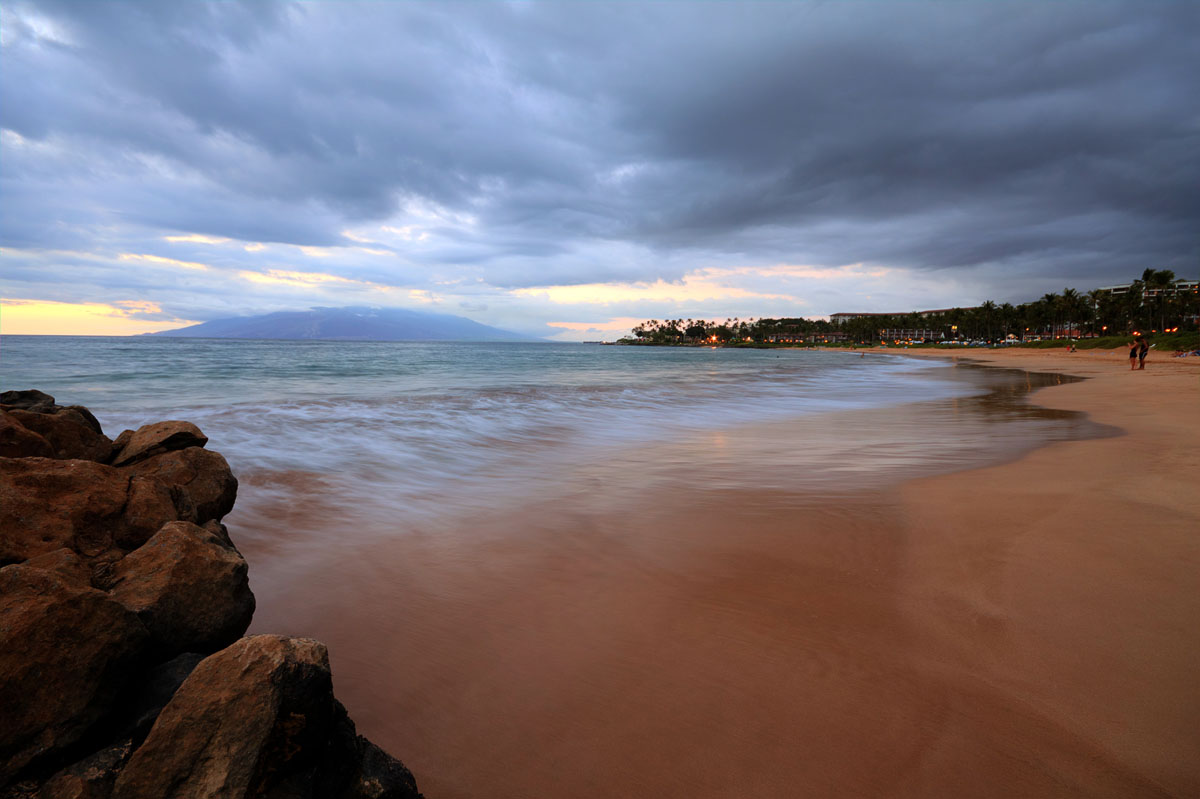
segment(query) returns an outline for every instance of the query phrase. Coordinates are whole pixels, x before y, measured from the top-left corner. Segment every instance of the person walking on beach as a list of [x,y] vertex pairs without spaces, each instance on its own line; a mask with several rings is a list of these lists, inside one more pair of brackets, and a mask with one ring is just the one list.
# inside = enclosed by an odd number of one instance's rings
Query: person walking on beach
[[1136,369],[1137,367],[1139,344],[1141,340],[1141,336],[1138,336],[1131,342],[1129,354],[1130,366],[1131,371]]
[[1138,361],[1140,370],[1144,370],[1145,359],[1148,353],[1150,346],[1144,337],[1138,337]]

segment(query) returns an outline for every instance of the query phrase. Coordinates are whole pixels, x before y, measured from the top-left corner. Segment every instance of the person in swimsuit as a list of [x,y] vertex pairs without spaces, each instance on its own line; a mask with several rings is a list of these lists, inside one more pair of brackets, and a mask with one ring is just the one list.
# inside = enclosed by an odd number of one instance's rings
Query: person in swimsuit
[[1144,371],[1144,363],[1150,347],[1147,341],[1143,338],[1139,337],[1138,355],[1139,369]]
[[1130,369],[1133,370],[1137,368],[1139,342],[1142,337],[1137,337],[1131,344],[1131,348],[1129,352],[1130,365]]

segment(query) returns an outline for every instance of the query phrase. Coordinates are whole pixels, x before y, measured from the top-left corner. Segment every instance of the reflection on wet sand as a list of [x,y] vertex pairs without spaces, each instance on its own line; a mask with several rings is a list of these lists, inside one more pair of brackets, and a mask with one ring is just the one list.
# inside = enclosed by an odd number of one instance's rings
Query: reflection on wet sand
[[[420,514],[388,501],[385,483],[351,486],[344,475],[266,472],[244,476],[243,496],[228,523],[249,561],[259,607],[254,628],[317,637],[330,644],[337,689],[365,733],[405,759],[430,797],[921,795],[930,784],[950,795],[1054,795],[1064,787],[1120,795],[1146,788],[1002,693],[973,677],[951,650],[939,651],[912,626],[906,576],[909,535],[892,492],[898,480],[1012,458],[1043,441],[1103,434],[1079,415],[1035,408],[1023,402],[1029,391],[1060,378],[961,368],[955,374],[981,387],[978,396],[691,433],[666,443],[588,451],[546,469],[526,463],[520,490],[496,497],[482,480],[473,496],[433,493]],[[987,777],[1004,773],[1003,792],[988,790]]]

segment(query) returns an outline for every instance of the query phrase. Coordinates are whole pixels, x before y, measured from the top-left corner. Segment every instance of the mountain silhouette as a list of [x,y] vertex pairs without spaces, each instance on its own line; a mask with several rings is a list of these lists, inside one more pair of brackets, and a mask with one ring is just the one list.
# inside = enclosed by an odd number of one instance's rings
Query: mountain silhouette
[[325,308],[320,307],[302,311],[283,311],[263,315],[218,319],[186,327],[154,333],[149,335],[173,337],[187,337],[306,340],[443,341],[532,341],[536,339],[478,323],[464,317],[405,309],[358,307]]

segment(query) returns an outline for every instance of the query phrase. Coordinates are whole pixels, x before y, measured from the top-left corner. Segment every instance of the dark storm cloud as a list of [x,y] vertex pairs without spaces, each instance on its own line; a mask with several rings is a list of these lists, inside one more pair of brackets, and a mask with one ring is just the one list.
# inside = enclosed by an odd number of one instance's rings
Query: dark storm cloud
[[306,245],[344,245],[344,228],[417,216],[432,238],[408,258],[506,287],[676,277],[704,264],[789,262],[832,266],[862,262],[916,269],[956,269],[1015,298],[1045,282],[1121,280],[1149,265],[1195,270],[1200,222],[1199,4],[1163,3],[487,4],[41,3],[5,6],[0,122],[21,139],[5,139],[0,233],[8,246],[80,246],[117,226]]

